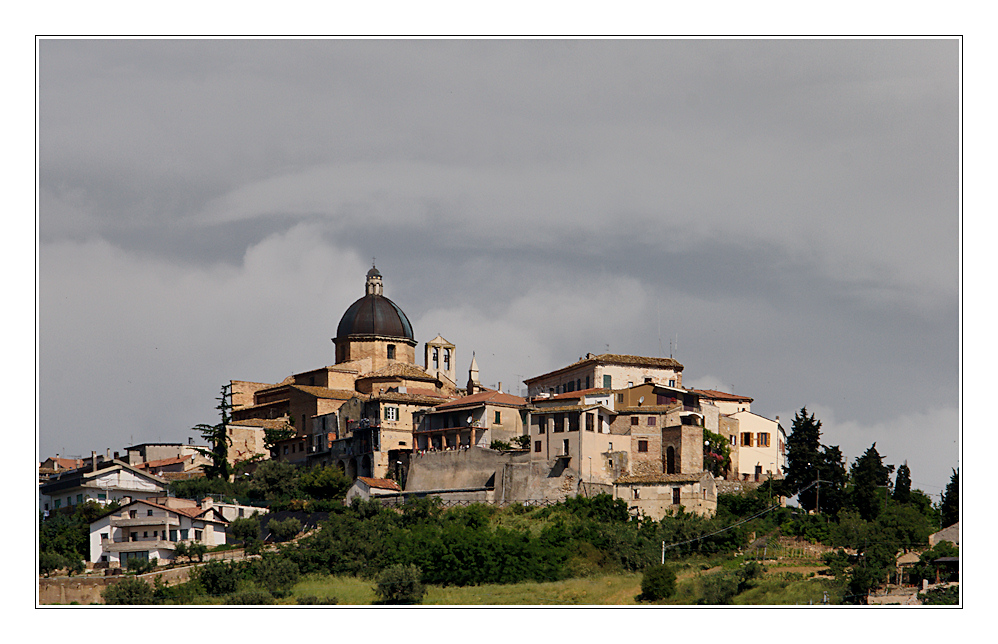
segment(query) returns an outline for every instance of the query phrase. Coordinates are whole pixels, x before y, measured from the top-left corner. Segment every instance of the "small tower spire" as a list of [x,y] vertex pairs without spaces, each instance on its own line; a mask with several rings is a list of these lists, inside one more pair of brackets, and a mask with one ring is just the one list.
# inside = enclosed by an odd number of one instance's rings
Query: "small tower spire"
[[367,273],[365,289],[365,295],[383,295],[383,287],[382,276],[374,264],[372,262],[372,268]]

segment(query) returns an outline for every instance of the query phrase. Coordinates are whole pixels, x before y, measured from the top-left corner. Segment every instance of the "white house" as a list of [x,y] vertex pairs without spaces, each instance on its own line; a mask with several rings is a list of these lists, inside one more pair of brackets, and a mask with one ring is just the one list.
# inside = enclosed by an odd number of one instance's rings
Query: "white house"
[[389,495],[396,495],[401,493],[401,488],[396,482],[389,479],[364,477],[358,477],[346,494],[344,502],[349,505],[354,497],[358,497],[364,500],[368,500],[373,497]]
[[165,496],[168,484],[165,480],[136,468],[116,459],[100,462],[93,466],[79,468],[53,476],[39,486],[39,509],[46,512],[84,503],[89,500],[104,504],[114,501],[132,500],[160,496]]
[[201,543],[209,548],[226,543],[226,521],[208,497],[200,504],[187,500],[162,497],[154,499],[135,500],[97,519],[90,524],[90,561],[104,563],[111,567],[126,566],[129,559],[137,558],[146,560],[154,558],[163,561],[173,560],[176,546],[178,542]]
[[785,459],[786,433],[777,420],[772,420],[749,411],[740,411],[726,416],[735,423],[724,423],[725,430],[721,432],[726,435],[731,443],[732,459],[732,475],[738,480],[763,481],[770,477],[782,478]]

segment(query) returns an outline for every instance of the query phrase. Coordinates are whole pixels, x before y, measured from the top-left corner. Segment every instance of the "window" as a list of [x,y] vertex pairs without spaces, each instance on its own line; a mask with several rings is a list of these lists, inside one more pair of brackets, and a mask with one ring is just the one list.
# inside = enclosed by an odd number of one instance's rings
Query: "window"
[[110,539],[109,538],[109,533],[100,533],[100,538],[102,541]]
[[183,542],[184,541],[188,539],[189,531],[188,529],[181,529],[180,532],[180,538]]
[[648,450],[648,441],[646,440],[639,440],[638,443],[638,451],[641,452],[647,452]]
[[769,435],[768,433],[757,433],[757,446],[762,447],[770,447]]
[[239,518],[243,518],[244,516],[244,509],[240,508],[239,510],[238,508],[238,516]]
[[106,501],[106,494],[104,493],[98,493],[97,498],[101,501]]
[[202,539],[202,531],[200,530],[194,530],[195,534],[194,539],[196,541],[201,541]]
[[147,510],[147,516],[153,516],[153,511],[154,510],[151,509]]
[[577,379],[576,384],[576,390],[581,390],[581,379]]
[[604,375],[603,378],[603,388],[609,389],[612,388],[612,379],[610,375]]
[[650,426],[656,426],[656,417],[652,416],[649,416],[647,420],[647,425]]
[[637,426],[639,423],[639,418],[636,416],[631,416],[630,420],[630,424],[633,426]]
[[495,412],[494,420],[494,424],[501,424],[501,414],[500,410]]
[[83,501],[83,494],[78,494],[76,498],[76,500],[77,504],[81,504]]
[[292,454],[296,452],[297,444],[292,444],[291,447],[291,452]]
[[174,542],[178,541],[177,540],[177,530],[172,528],[169,532],[169,541]]
[[617,402],[619,403],[623,403],[624,401],[624,394],[622,393],[618,393],[617,396]]
[[153,539],[158,538],[158,531],[153,531]]
[[143,538],[148,538],[148,531],[143,531]]
[[613,451],[613,444],[614,443],[610,442],[608,444],[608,451]]
[[547,423],[546,417],[541,416],[536,419],[538,428],[538,434],[544,434]]
[[752,447],[752,433],[746,432],[741,434],[741,446],[747,446]]
[[398,421],[399,417],[399,411],[398,407],[385,407],[385,420],[390,421]]
[[673,488],[673,505],[680,505],[680,500],[681,502],[680,496],[681,488]]
[[432,353],[432,369],[438,369],[439,365],[439,348],[433,348]]
[[288,455],[289,451],[289,449],[288,445],[284,445],[283,451],[284,455]]
[[675,379],[670,379],[668,382],[668,383],[670,387],[674,387],[676,386],[676,382]]
[[542,441],[538,440],[534,442],[534,451],[539,453],[542,449]]
[[652,378],[650,377],[644,377],[644,383],[650,383],[652,382]]
[[629,388],[633,387],[633,383],[632,381],[628,381],[627,386]]
[[585,378],[585,389],[587,389],[587,391],[590,387],[590,377],[587,375]]
[[387,358],[391,360],[391,359],[395,359],[395,345],[391,344],[387,345]]
[[556,414],[554,417],[554,432],[557,433],[564,432],[564,414]]
[[564,439],[563,442],[563,454],[568,456],[569,452],[569,439]]
[[450,349],[444,349],[444,369],[449,371],[450,367],[451,356],[450,353]]
[[136,518],[137,516],[137,511],[135,510],[130,510],[129,513],[129,518]]
[[131,532],[130,535],[130,540],[132,541],[136,541],[138,538],[138,533],[136,532]]
[[54,502],[54,508],[57,509],[61,507],[61,499],[56,499]]
[[636,499],[640,499],[640,490],[637,488],[633,488],[633,498]]
[[588,412],[586,415],[586,431],[594,432],[595,428],[595,414],[592,412]]
[[736,446],[737,444],[736,436],[732,435],[729,436],[729,441],[731,445]]

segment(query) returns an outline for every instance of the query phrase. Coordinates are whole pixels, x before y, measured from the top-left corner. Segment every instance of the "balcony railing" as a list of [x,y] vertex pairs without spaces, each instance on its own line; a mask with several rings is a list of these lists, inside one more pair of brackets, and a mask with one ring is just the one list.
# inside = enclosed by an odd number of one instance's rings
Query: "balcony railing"
[[172,525],[179,525],[180,522],[179,517],[162,515],[140,516],[123,518],[119,517],[112,517],[110,521],[111,527],[155,526]]

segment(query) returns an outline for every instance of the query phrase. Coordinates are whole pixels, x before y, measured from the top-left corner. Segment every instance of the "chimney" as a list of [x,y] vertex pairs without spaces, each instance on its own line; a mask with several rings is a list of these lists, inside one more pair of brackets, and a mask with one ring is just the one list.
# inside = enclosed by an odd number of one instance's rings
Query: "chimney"
[[202,500],[201,506],[202,510],[211,509],[213,505],[213,500],[209,495]]
[[115,460],[119,459],[119,454],[116,450],[116,453],[115,451],[113,457]]
[[91,454],[91,461],[92,471],[95,472],[97,471],[97,466],[96,451],[92,451]]
[[111,452],[110,448],[108,448],[106,449],[106,453],[105,460],[109,461],[111,458]]
[[501,381],[498,382],[497,391],[500,393],[502,393],[502,385]]

